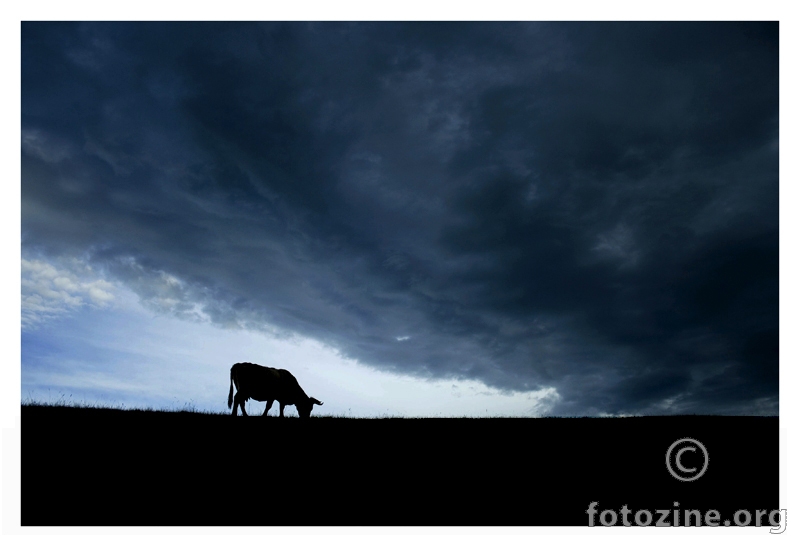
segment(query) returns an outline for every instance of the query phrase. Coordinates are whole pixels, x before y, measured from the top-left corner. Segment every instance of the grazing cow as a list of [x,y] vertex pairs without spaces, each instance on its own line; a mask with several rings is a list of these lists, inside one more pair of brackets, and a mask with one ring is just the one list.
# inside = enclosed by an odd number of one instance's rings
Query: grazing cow
[[[280,409],[280,417],[284,417],[284,407],[288,405],[295,405],[301,418],[308,418],[314,405],[322,405],[323,403],[314,398],[307,396],[293,375],[287,370],[261,366],[255,363],[235,363],[231,368],[230,377],[231,384],[229,392],[228,403],[229,409],[233,405],[232,415],[237,416],[237,407],[241,407],[242,415],[247,416],[245,409],[245,402],[251,398],[258,401],[268,401],[263,415],[266,416],[275,400],[279,401]],[[233,392],[234,384],[237,390],[235,398]]]

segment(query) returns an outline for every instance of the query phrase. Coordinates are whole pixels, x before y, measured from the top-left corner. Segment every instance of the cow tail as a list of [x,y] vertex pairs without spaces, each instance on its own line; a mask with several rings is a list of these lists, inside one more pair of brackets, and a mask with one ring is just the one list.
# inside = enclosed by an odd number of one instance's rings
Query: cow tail
[[229,410],[232,406],[233,400],[233,369],[231,369],[230,378],[230,383],[231,381],[228,399],[228,406]]

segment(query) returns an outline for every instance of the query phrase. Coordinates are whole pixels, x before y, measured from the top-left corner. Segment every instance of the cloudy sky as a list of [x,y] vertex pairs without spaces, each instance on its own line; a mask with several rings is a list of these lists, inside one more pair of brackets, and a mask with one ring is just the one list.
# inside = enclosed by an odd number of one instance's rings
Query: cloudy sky
[[229,365],[247,360],[293,371],[308,394],[325,402],[319,413],[354,415],[456,415],[777,414],[778,406],[778,24],[760,23],[65,23],[22,23],[21,182],[22,258],[22,399],[72,400],[123,405],[226,410]]

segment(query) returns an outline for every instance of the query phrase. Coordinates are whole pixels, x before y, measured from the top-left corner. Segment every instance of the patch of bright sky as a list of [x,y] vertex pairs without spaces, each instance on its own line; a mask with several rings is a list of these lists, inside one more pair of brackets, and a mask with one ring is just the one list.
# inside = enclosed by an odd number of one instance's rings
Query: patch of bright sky
[[[307,394],[323,401],[325,406],[315,409],[315,415],[340,415],[358,417],[395,416],[532,416],[544,414],[559,396],[553,388],[528,393],[505,393],[471,380],[429,380],[381,372],[340,355],[336,350],[306,337],[279,338],[260,332],[221,328],[206,321],[181,319],[144,308],[135,293],[103,278],[80,261],[55,264],[37,258],[22,262],[22,399],[56,402],[61,401],[105,405],[180,409],[189,406],[200,410],[227,411],[230,365],[243,360],[292,371]],[[248,413],[261,414],[266,403],[249,401]],[[413,338],[400,336],[398,343],[413,343]],[[287,407],[286,415],[296,415],[295,407]],[[277,403],[270,414],[279,412]]]

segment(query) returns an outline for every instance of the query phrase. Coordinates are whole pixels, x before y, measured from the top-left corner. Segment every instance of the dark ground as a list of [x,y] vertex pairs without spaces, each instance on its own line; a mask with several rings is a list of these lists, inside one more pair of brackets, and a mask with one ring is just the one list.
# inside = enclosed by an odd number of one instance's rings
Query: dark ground
[[[308,420],[139,411],[23,406],[21,455],[22,525],[136,525],[390,526],[587,526],[587,506],[597,500],[597,512],[626,506],[631,510],[675,509],[719,510],[720,524],[741,509],[778,510],[778,418],[693,416],[620,418],[472,419],[375,419],[313,418]],[[678,482],[666,469],[666,451],[674,441],[686,437],[697,439],[709,450],[709,464],[705,474],[694,482]],[[686,467],[699,462],[687,451],[681,460]]]

